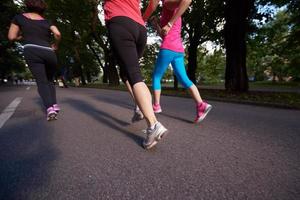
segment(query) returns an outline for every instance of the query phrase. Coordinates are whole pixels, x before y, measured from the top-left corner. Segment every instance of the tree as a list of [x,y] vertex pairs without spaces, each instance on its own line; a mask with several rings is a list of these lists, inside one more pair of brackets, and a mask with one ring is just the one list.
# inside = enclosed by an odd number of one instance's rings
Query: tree
[[188,60],[187,69],[187,73],[190,79],[196,84],[196,73],[198,65],[197,61],[198,51],[199,45],[207,41],[213,41],[216,43],[220,43],[222,40],[221,34],[222,32],[222,25],[224,21],[224,5],[223,0],[215,0],[211,1],[192,1],[190,8],[184,16],[183,19],[183,32],[186,37],[184,37],[187,46],[188,46],[187,50]]
[[208,51],[207,50],[203,48],[199,48],[198,51],[198,62],[200,67],[198,68],[197,73],[197,79],[199,82],[212,83],[220,83],[223,79],[224,81],[225,58],[225,54],[222,49],[218,50],[213,51],[215,52],[208,53]]
[[18,49],[18,44],[12,43],[8,41],[7,35],[11,19],[18,13],[19,9],[14,3],[13,0],[2,0],[0,6],[1,17],[0,20],[0,79],[2,80],[13,72],[21,72],[25,70],[25,65],[20,54],[21,49],[19,47]]
[[[263,73],[268,67],[273,73],[273,77],[277,77],[281,80],[283,76],[290,76],[296,79],[300,79],[300,71],[299,67],[300,63],[299,58],[300,47],[299,37],[297,37],[297,31],[299,35],[299,20],[295,20],[295,16],[299,16],[299,2],[297,6],[296,1],[271,1],[274,5],[279,6],[286,5],[284,10],[282,6],[280,11],[272,17],[270,14],[265,24],[252,23],[256,26],[253,33],[249,35],[248,44],[249,55],[247,60],[248,66],[248,71],[253,75],[255,75],[257,80],[263,80]],[[264,0],[259,2],[263,5],[268,4]]]
[[282,77],[288,75],[289,61],[289,55],[286,54],[285,51],[286,42],[289,35],[289,25],[288,23],[289,17],[285,11],[282,11],[276,14],[275,19],[270,21],[261,27],[249,40],[249,48],[251,51],[249,54],[252,60],[252,66],[249,66],[250,69],[253,68],[254,74],[258,75],[258,72],[261,73],[268,68],[272,69],[273,77],[277,76],[282,81]]
[[290,16],[289,23],[291,30],[290,28],[290,33],[287,42],[285,54],[290,55],[290,64],[291,68],[290,73],[294,75],[296,80],[300,81],[300,30],[300,1],[298,0],[292,0],[288,5],[288,10],[286,11],[290,13]]
[[225,31],[224,33],[226,53],[226,63],[225,82],[225,86],[226,90],[244,92],[248,91],[248,79],[246,65],[246,38],[248,29],[250,13],[254,6],[254,0],[246,0],[242,1],[238,0],[226,0],[225,19]]
[[159,50],[159,45],[156,43],[148,45],[147,45],[145,49],[144,55],[141,59],[141,67],[142,73],[145,79],[145,82],[150,83],[152,82],[152,75],[154,68],[156,60],[157,55]]
[[[62,44],[59,53],[65,50],[70,54],[66,57],[74,57],[75,62],[74,66],[75,70],[81,75],[82,79],[89,76],[89,72],[97,70],[101,67],[104,73],[104,77],[107,78],[110,84],[115,85],[119,85],[119,79],[114,60],[111,53],[106,35],[106,29],[101,23],[98,18],[98,7],[101,2],[98,0],[79,1],[65,0],[48,0],[49,10],[49,15],[53,18],[57,18],[57,24],[62,32],[63,38]],[[83,59],[85,55],[92,55],[97,62],[91,63],[91,59]],[[89,61],[90,63],[83,63],[83,61]],[[108,81],[105,78],[104,82]]]

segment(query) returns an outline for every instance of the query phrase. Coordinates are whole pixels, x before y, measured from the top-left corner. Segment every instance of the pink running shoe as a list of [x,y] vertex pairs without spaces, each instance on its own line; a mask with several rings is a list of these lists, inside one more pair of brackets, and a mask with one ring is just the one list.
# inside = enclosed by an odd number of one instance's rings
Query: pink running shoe
[[197,108],[197,115],[195,121],[195,123],[199,123],[204,120],[204,119],[209,112],[212,108],[213,107],[209,104],[205,102],[201,102],[203,103],[197,105],[196,110]]
[[49,107],[47,110],[47,121],[50,121],[58,119],[57,118],[57,113],[54,109],[53,107]]
[[160,104],[153,104],[153,109],[154,113],[158,113],[157,114],[162,112],[162,110]]
[[60,108],[58,104],[54,104],[53,107],[54,111],[58,113],[61,109]]

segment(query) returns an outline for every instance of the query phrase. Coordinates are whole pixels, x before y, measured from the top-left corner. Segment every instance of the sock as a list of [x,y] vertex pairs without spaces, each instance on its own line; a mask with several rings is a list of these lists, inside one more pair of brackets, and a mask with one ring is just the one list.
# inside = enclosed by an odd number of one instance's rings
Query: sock
[[140,107],[139,109],[138,105],[135,106],[135,111],[140,111]]
[[151,126],[150,127],[151,130],[153,130],[158,122],[159,121],[156,122]]

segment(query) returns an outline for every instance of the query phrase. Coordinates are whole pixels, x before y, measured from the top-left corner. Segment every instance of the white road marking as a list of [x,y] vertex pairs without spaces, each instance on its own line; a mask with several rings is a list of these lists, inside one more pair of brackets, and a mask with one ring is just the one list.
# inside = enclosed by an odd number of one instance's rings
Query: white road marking
[[1,114],[0,117],[0,128],[2,128],[6,122],[14,113],[16,109],[22,100],[22,97],[18,97],[12,101],[4,110]]

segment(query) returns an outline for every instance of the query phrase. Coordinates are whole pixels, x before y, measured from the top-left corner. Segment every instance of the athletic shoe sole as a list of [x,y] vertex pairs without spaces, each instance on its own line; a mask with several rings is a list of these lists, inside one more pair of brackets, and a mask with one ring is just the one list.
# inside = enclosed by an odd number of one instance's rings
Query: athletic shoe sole
[[47,121],[50,121],[57,120],[57,114],[53,113],[49,114],[47,117]]
[[162,109],[161,109],[154,111],[154,113],[158,114],[162,112]]

